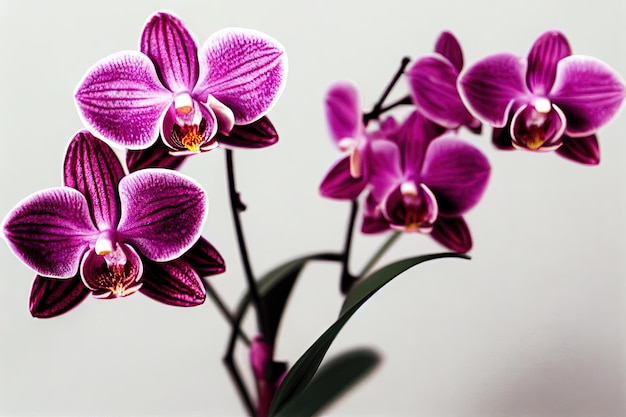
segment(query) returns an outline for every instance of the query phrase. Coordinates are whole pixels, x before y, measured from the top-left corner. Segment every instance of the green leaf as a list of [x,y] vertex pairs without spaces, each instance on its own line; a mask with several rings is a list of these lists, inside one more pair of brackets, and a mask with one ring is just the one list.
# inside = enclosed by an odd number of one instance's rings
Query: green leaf
[[380,356],[373,349],[361,348],[345,352],[324,363],[320,368],[306,388],[279,410],[275,417],[312,417],[327,407],[344,394],[357,383],[369,375],[380,362]]
[[[269,326],[268,330],[269,334],[265,335],[265,339],[268,344],[273,345],[274,343],[277,331],[286,303],[295,282],[306,263],[312,260],[339,260],[338,255],[332,254],[315,254],[298,258],[285,263],[275,268],[264,275],[258,282],[258,290],[265,306]],[[250,297],[248,292],[242,298],[237,309],[237,313],[243,317],[250,303]]]
[[341,329],[351,317],[370,297],[391,280],[414,265],[434,259],[455,257],[469,259],[466,255],[455,253],[440,253],[415,257],[395,262],[374,272],[350,291],[342,307],[339,317],[309,348],[298,360],[293,366],[283,380],[275,396],[270,408],[269,415],[273,416],[281,407],[295,395],[303,390],[313,377],[318,369],[323,358]]

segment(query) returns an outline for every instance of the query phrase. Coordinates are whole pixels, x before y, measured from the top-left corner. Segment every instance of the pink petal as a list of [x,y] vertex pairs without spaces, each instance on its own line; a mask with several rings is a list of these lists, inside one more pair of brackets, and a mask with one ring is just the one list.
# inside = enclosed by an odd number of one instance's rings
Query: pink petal
[[158,74],[164,85],[171,91],[191,91],[198,80],[199,67],[197,47],[197,43],[182,21],[177,17],[171,14],[163,12],[159,12],[152,16],[145,26],[142,35],[140,44],[141,52],[148,56],[154,63]]
[[516,56],[506,53],[502,53],[489,56],[475,63],[460,74],[458,81],[458,86],[461,97],[469,110],[477,117],[489,123],[495,127],[503,127],[506,123],[510,108],[515,100],[525,101],[530,94],[526,85],[524,77],[526,72],[526,61]]
[[364,189],[367,184],[367,179],[365,175],[355,179],[351,174],[350,167],[350,155],[346,155],[337,161],[330,169],[322,181],[319,189],[322,196],[329,198],[343,200],[351,200],[356,198]]
[[268,35],[250,29],[228,28],[219,31],[212,35],[203,46],[201,56],[201,71],[199,84],[193,92],[205,102],[211,94],[233,111],[236,124],[245,124],[253,122],[267,113],[276,102],[285,85],[287,70],[287,60],[284,47]]
[[341,81],[333,84],[329,89],[326,95],[325,102],[325,109],[326,117],[332,138],[338,146],[341,140],[348,138],[354,139],[360,134],[363,127],[363,117],[359,92],[355,84],[349,81]]
[[159,120],[173,99],[171,92],[163,87],[158,77],[153,64],[148,57],[139,52],[128,51],[112,55],[98,62],[88,70],[75,92],[77,107],[85,125],[97,136],[109,141],[114,145],[134,149],[146,148],[156,141],[159,133]]
[[626,95],[626,87],[620,75],[600,59],[586,56],[572,55],[561,60],[557,68],[556,80],[549,97],[563,112],[567,120],[565,131],[568,135],[575,137],[588,136],[610,121],[618,112]]
[[118,231],[124,240],[133,246],[148,259],[155,261],[167,261],[177,258],[189,249],[198,240],[204,224],[208,208],[207,196],[200,185],[193,180],[175,171],[164,169],[148,169],[134,172],[125,177],[119,184],[119,189],[122,211]]
[[139,291],[145,295],[155,300],[165,304],[176,306],[187,307],[199,305],[205,301],[206,295],[203,285],[198,275],[191,265],[182,258],[168,262],[160,263],[149,261],[144,262],[144,274],[142,280],[143,285]]
[[456,37],[450,31],[443,31],[437,40],[434,51],[448,60],[456,69],[458,74],[463,68],[463,55],[461,47]]
[[534,94],[545,96],[551,89],[555,79],[558,61],[572,54],[567,40],[563,34],[557,31],[548,31],[541,35],[534,43],[528,55],[528,68],[526,78],[528,87]]
[[4,219],[2,227],[4,235],[15,255],[31,268],[41,275],[52,277],[69,278],[77,274],[82,255],[95,240],[97,232],[92,222],[85,197],[77,191],[69,187],[45,189],[22,200]]
[[51,278],[37,275],[31,288],[29,309],[32,316],[38,318],[51,318],[65,313],[77,306],[89,295],[90,291],[83,283],[80,277],[76,276],[66,279]]

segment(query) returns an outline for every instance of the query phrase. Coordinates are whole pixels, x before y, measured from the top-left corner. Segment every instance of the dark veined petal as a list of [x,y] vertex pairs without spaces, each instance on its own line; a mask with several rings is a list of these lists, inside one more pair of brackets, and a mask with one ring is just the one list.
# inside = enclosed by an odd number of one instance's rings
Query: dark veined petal
[[458,74],[463,68],[463,53],[460,44],[455,36],[450,31],[443,31],[437,40],[434,51],[447,59],[456,69]]
[[2,227],[4,235],[15,255],[36,272],[41,275],[52,277],[70,278],[76,275],[83,254],[94,240],[97,232],[92,222],[85,197],[77,191],[68,187],[47,189],[32,195],[21,201],[4,219]]
[[353,139],[360,135],[363,126],[361,104],[361,99],[356,84],[350,81],[340,81],[333,84],[327,92],[325,99],[325,113],[331,136],[337,146],[341,146],[340,143],[343,139],[349,138]]
[[555,79],[558,61],[572,54],[567,40],[563,34],[557,31],[547,31],[540,36],[533,44],[527,58],[528,64],[526,79],[529,89],[535,94],[545,96],[551,89]]
[[235,125],[228,134],[224,134],[218,133],[215,138],[219,144],[231,147],[248,148],[262,148],[273,145],[278,142],[278,134],[274,126],[266,115],[260,119],[252,123],[245,125]]
[[434,225],[431,235],[436,241],[451,250],[462,253],[468,252],[472,247],[472,239],[470,231],[463,217],[442,217],[440,216]]
[[572,138],[565,135],[563,138],[561,147],[556,150],[556,153],[565,158],[577,162],[588,165],[598,165],[600,161],[600,156],[598,140],[597,140],[596,135],[585,136],[587,137]]
[[66,279],[51,278],[37,275],[31,288],[29,308],[32,316],[38,318],[52,318],[67,312],[78,305],[89,295],[90,291],[83,283],[79,275]]
[[165,111],[173,100],[172,93],[163,87],[152,62],[147,56],[139,52],[127,51],[112,55],[98,62],[88,70],[75,92],[75,98],[79,112],[85,124],[95,135],[116,145],[131,149],[140,149],[148,147],[157,139],[159,132],[159,121]]
[[426,153],[421,179],[432,191],[436,197],[439,205],[439,211],[445,216],[458,216],[473,207],[480,199],[486,187],[490,173],[490,166],[488,161],[481,151],[462,140],[451,137],[442,137],[432,142]]
[[64,182],[66,186],[71,187],[79,191],[85,196],[96,227],[100,230],[111,229],[115,227],[119,218],[119,210],[117,198],[117,185],[125,174],[117,155],[109,146],[86,131],[80,131],[71,139],[66,152],[64,163]]
[[287,70],[287,60],[284,47],[268,35],[249,29],[227,28],[214,33],[202,47],[200,81],[193,93],[206,102],[210,94],[233,111],[236,124],[248,124],[265,115],[277,101],[285,85]]
[[188,262],[200,277],[205,277],[223,273],[226,269],[224,260],[221,255],[213,245],[204,238],[200,237],[190,250],[185,253],[181,258]]
[[619,73],[597,58],[577,55],[572,55],[561,60],[557,68],[556,80],[548,98],[564,112],[567,122],[565,132],[570,136],[577,137],[588,136],[607,123],[616,115],[626,95],[626,87]]
[[363,215],[363,220],[361,228],[361,233],[370,234],[379,233],[390,230],[390,223],[383,215],[381,207],[371,193],[367,197],[365,203]]
[[329,198],[343,200],[351,200],[357,198],[367,185],[367,176],[362,174],[359,178],[355,178],[351,175],[350,166],[350,155],[346,155],[333,164],[322,181],[319,189],[322,196]]
[[148,259],[156,261],[169,261],[180,256],[190,248],[198,239],[205,221],[208,205],[206,194],[197,182],[175,171],[163,169],[145,169],[130,174],[122,179],[119,185],[119,189],[122,211],[118,231],[123,240],[131,244]]
[[419,110],[429,119],[449,129],[455,129],[462,125],[468,125],[473,122],[473,117],[466,108],[459,95],[456,84],[459,73],[452,63],[437,54],[420,57],[406,73],[409,83],[413,100]]
[[172,14],[164,12],[157,12],[147,22],[142,33],[140,45],[141,51],[151,59],[163,84],[171,91],[191,91],[196,84],[198,78],[199,68],[197,44],[194,38],[180,19]]
[[526,61],[514,55],[506,53],[502,53],[489,56],[475,63],[460,74],[457,84],[461,97],[469,110],[477,117],[496,127],[505,126],[510,108],[515,100],[525,100],[530,94],[526,86],[525,78],[526,68]]
[[565,117],[560,109],[555,106],[548,106],[544,112],[540,112],[532,105],[525,105],[519,107],[514,114],[511,123],[511,128],[510,133],[512,140],[512,145],[517,148],[525,149],[535,151],[551,151],[561,146],[563,133],[565,129]]
[[192,266],[183,258],[179,258],[168,262],[160,263],[147,260],[144,263],[144,275],[142,279],[143,284],[139,291],[145,295],[155,300],[165,304],[184,307],[199,305],[205,301],[206,293],[202,283],[198,275]]
[[126,153],[126,162],[129,172],[133,172],[145,168],[164,168],[178,170],[189,155],[172,155],[169,148],[160,140],[158,140],[148,148],[141,150],[128,150]]

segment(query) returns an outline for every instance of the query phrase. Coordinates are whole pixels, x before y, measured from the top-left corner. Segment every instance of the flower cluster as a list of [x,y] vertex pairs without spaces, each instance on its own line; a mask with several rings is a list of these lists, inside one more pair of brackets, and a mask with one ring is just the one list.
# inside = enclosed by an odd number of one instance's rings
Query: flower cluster
[[[328,89],[324,103],[331,139],[344,154],[329,170],[319,185],[323,197],[353,202],[343,252],[322,252],[287,261],[257,280],[252,272],[239,215],[245,209],[235,185],[232,148],[262,148],[276,143],[279,135],[267,115],[285,88],[288,61],[283,46],[270,36],[250,29],[228,28],[214,33],[201,47],[180,18],[162,11],[149,18],[140,37],[139,51],[123,51],[104,58],[88,69],[73,95],[84,126],[68,143],[63,167],[64,185],[40,191],[19,202],[2,221],[2,233],[16,256],[36,273],[30,297],[30,314],[39,318],[54,317],[73,309],[90,295],[100,299],[122,298],[138,292],[173,307],[202,305],[208,292],[230,324],[231,337],[224,361],[250,416],[299,415],[312,404],[298,395],[308,388],[332,342],[350,317],[379,289],[412,266],[437,258],[465,258],[473,243],[465,214],[480,202],[491,176],[491,165],[482,151],[462,134],[481,134],[485,123],[493,128],[492,139],[497,148],[555,152],[580,164],[600,163],[596,132],[617,114],[626,96],[624,81],[608,64],[588,56],[573,55],[564,34],[549,30],[536,40],[525,59],[506,52],[488,56],[464,68],[463,50],[452,32],[441,33],[432,52],[411,62],[407,57],[373,109],[366,113],[357,86],[349,81],[336,82]],[[208,197],[199,183],[177,171],[187,157],[216,149],[225,146],[231,207],[248,290],[234,315],[203,278],[226,271],[221,254],[201,235],[208,212]],[[286,302],[304,265],[315,260],[341,264],[340,288],[345,298],[337,319],[292,366],[274,359],[277,334]],[[373,270],[400,231],[427,234],[453,252],[412,257]],[[365,234],[396,231],[357,275],[349,272],[349,257],[358,204],[363,203],[361,230]],[[318,402],[328,402],[363,375],[360,370],[377,362],[376,354],[352,352],[333,364],[333,371],[347,378],[328,382]],[[233,351],[237,339],[247,344],[258,397],[255,405],[234,363]],[[254,306],[259,334],[250,339],[240,325],[248,305]],[[387,105],[387,96],[403,75],[410,89],[405,97]],[[122,164],[112,146],[126,150],[126,162]],[[400,115],[391,112],[405,105]]]

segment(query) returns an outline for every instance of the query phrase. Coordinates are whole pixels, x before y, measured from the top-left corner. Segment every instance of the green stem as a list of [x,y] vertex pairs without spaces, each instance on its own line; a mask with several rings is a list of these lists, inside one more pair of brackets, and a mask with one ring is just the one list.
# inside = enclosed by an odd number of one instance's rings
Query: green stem
[[359,280],[366,276],[371,270],[375,265],[387,251],[398,239],[401,236],[402,232],[396,231],[391,235],[372,257],[363,269],[361,273],[357,276]]
[[223,316],[235,330],[236,327],[238,337],[248,346],[250,346],[250,339],[240,327],[236,320],[223,301],[219,296],[215,290],[208,281],[206,278],[202,278],[203,285],[207,293]]

